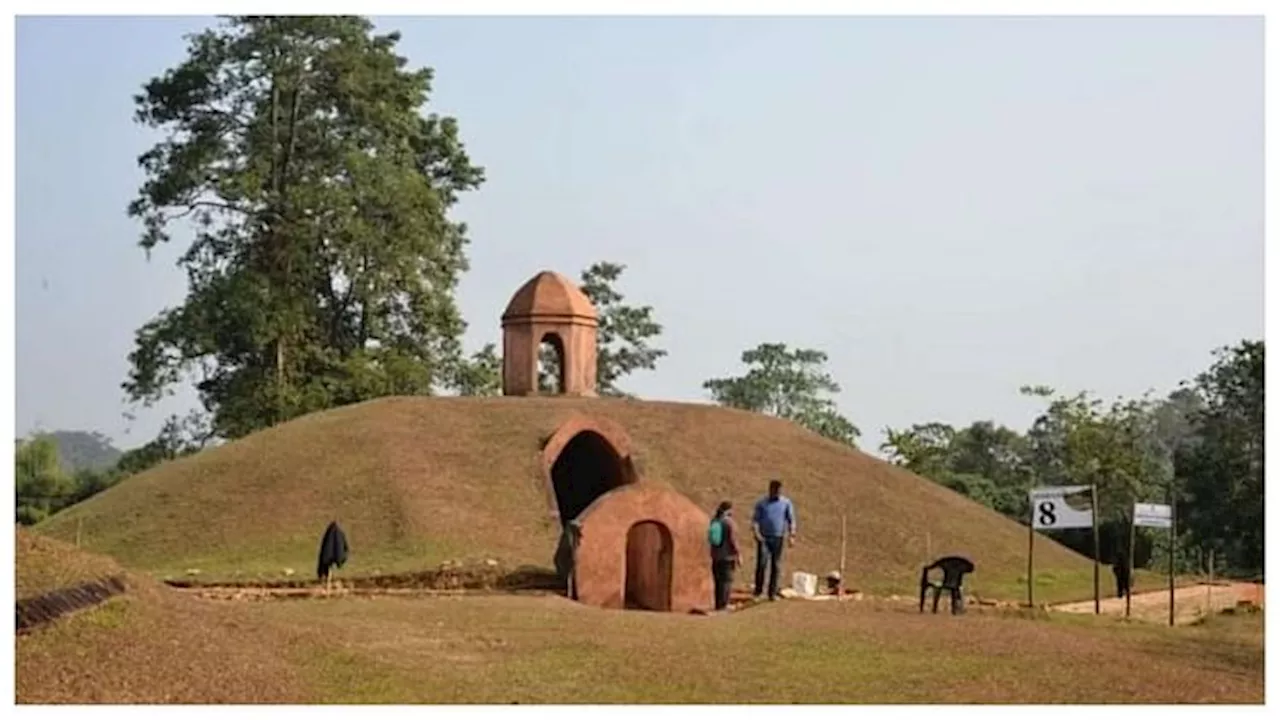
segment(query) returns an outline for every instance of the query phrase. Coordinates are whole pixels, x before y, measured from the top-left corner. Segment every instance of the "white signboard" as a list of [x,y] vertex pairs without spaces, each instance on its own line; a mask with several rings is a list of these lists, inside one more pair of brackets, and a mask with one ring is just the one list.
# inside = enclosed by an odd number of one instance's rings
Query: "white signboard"
[[1092,500],[1089,496],[1091,488],[1086,486],[1048,486],[1030,489],[1030,501],[1032,516],[1032,528],[1040,530],[1082,528],[1089,528],[1093,526]]
[[1138,527],[1173,528],[1172,506],[1160,504],[1135,503],[1133,514],[1133,524]]

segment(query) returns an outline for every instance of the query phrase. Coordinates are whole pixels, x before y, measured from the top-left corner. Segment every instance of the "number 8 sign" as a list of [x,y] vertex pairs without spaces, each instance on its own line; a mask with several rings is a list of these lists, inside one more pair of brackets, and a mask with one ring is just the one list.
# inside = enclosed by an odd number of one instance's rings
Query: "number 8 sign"
[[1093,523],[1091,499],[1086,499],[1079,503],[1085,507],[1079,510],[1067,501],[1067,497],[1083,494],[1087,496],[1090,490],[1090,486],[1047,486],[1031,489],[1030,494],[1030,504],[1032,511],[1032,528],[1042,530],[1092,527]]
[[1056,514],[1057,506],[1056,502],[1052,500],[1041,500],[1036,507],[1036,519],[1035,524],[1037,528],[1053,528],[1057,522],[1057,518]]

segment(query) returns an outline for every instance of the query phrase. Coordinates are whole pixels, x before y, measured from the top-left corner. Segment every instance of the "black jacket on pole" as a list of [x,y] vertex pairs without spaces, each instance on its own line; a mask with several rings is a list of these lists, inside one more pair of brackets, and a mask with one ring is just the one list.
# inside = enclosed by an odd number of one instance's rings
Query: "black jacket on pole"
[[317,571],[318,578],[323,579],[327,577],[333,567],[342,567],[348,558],[349,546],[344,533],[335,521],[330,523],[325,531],[320,544]]

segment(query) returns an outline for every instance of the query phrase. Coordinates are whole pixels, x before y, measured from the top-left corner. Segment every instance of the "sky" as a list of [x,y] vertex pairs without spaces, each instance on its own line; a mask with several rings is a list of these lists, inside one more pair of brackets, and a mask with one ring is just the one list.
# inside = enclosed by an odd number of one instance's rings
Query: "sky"
[[[1017,391],[1029,383],[1114,397],[1168,391],[1210,365],[1213,348],[1263,336],[1263,22],[1257,18],[378,18],[379,31],[400,30],[399,54],[437,73],[429,110],[456,117],[469,153],[488,177],[454,212],[469,225],[471,267],[458,289],[468,351],[500,340],[499,315],[514,290],[543,268],[574,277],[597,260],[626,264],[619,288],[632,303],[653,305],[667,352],[655,371],[631,376],[623,386],[643,398],[707,402],[703,380],[741,373],[740,353],[765,341],[823,350],[841,390],[836,402],[874,451],[884,427],[991,420],[1024,429],[1044,406]],[[16,420],[18,434],[60,429],[100,431],[126,449],[151,439],[167,415],[197,406],[190,388],[151,410],[127,406],[121,389],[136,328],[184,297],[185,277],[175,265],[180,245],[147,256],[137,245],[141,227],[124,213],[143,178],[135,158],[162,137],[132,122],[134,93],[185,56],[184,35],[215,22],[201,17],[20,17],[16,26]]]

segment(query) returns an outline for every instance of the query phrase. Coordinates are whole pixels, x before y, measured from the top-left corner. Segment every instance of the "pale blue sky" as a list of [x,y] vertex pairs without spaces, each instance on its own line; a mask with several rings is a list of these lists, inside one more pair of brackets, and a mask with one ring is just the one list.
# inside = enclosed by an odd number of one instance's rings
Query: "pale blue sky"
[[[457,116],[472,158],[487,169],[488,182],[456,211],[470,226],[472,268],[459,289],[469,350],[499,339],[498,317],[512,291],[543,267],[573,276],[596,259],[628,264],[622,288],[629,299],[655,306],[670,356],[626,386],[646,398],[703,400],[702,380],[737,372],[740,351],[767,340],[823,349],[843,390],[838,402],[874,449],[883,426],[992,419],[1024,428],[1039,408],[1016,391],[1027,382],[1125,396],[1170,388],[1208,365],[1213,347],[1263,335],[1263,27],[1261,19],[643,18],[376,18],[381,30],[402,30],[401,54],[438,72],[432,109]],[[132,96],[144,81],[182,59],[185,33],[206,26],[210,18],[19,18],[16,33],[16,323],[17,429],[98,429],[128,447],[153,437],[165,414],[191,406],[191,392],[128,423],[120,390],[135,329],[185,291],[172,249],[147,262],[124,210],[142,178],[134,159],[157,138],[132,123]]]

